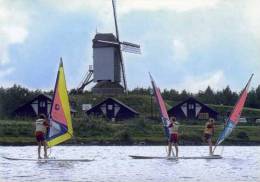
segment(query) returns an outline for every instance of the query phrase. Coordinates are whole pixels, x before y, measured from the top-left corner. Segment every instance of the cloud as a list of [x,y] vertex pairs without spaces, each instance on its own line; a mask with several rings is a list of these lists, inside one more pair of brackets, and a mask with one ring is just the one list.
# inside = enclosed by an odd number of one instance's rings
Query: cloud
[[178,90],[182,90],[184,89],[187,91],[195,93],[196,92],[200,90],[204,90],[209,86],[215,90],[218,90],[225,87],[227,85],[223,71],[219,70],[214,73],[209,73],[199,76],[186,76],[181,84],[177,85]]
[[[118,8],[118,12],[122,14],[130,13],[132,11],[151,11],[170,10],[178,12],[182,12],[189,11],[194,9],[207,8],[212,8],[216,6],[219,0],[166,0],[162,1],[154,0],[121,0],[119,1],[115,0]],[[68,0],[48,0],[48,2],[54,5],[61,10],[66,11],[84,11],[88,10],[92,11],[93,9],[96,13],[100,14],[100,12],[111,12],[112,5],[110,0],[76,0],[72,1]]]
[[245,1],[247,2],[246,4],[245,11],[245,15],[247,26],[244,27],[248,29],[258,38],[260,38],[260,13],[259,9],[260,5],[260,1],[256,0],[251,0],[249,1]]
[[185,62],[187,60],[189,53],[185,44],[183,41],[176,39],[174,39],[173,42],[173,58],[174,62],[178,63],[179,62]]
[[[213,8],[217,6],[220,0],[165,0],[161,1],[155,0],[115,0],[116,4],[117,13],[119,18],[122,18],[123,15],[130,15],[133,11],[152,12],[167,11],[178,12],[187,12],[192,10],[201,9],[209,9]],[[45,3],[49,4],[49,6],[63,12],[82,13],[89,13],[93,14],[95,18],[99,19],[97,22],[97,26],[98,30],[109,32],[107,31],[114,31],[114,27],[112,26],[114,23],[113,17],[112,4],[111,0],[72,0],[74,1],[68,0],[46,0]]]
[[56,1],[51,0],[47,0],[43,2],[47,4],[48,4],[50,8],[53,8],[64,13],[83,13],[88,14],[94,16],[91,18],[95,18],[99,20],[96,21],[96,26],[97,30],[103,32],[101,31],[109,32],[114,31],[114,27],[112,26],[114,23],[112,8],[112,4],[110,0],[72,0],[74,1],[66,0],[54,0]]
[[26,11],[22,10],[22,8],[19,8],[20,4],[14,3],[10,1],[6,1],[0,0],[0,43],[1,41],[0,50],[0,66],[6,64],[10,61],[9,58],[8,52],[11,45],[16,44],[23,43],[28,35],[28,32],[27,27],[29,18],[28,17]]
[[15,69],[13,68],[7,68],[9,69],[1,70],[0,73],[0,78],[3,78],[9,75],[14,72]]
[[23,4],[18,3],[18,1],[8,1],[0,0],[0,82],[1,86],[8,87],[14,84],[11,80],[6,77],[10,76],[15,70],[15,68],[10,66],[10,61],[11,63],[9,52],[10,54],[10,49],[12,45],[19,44],[23,43],[26,39],[28,35],[28,31],[27,27],[29,21],[28,14],[25,9]]
[[208,8],[212,8],[216,6],[219,1],[220,0],[166,0],[162,1],[154,0],[138,0],[134,4],[132,0],[123,0],[118,2],[119,5],[120,3],[120,7],[119,12],[123,14],[125,13],[129,13],[132,11],[138,11],[136,10],[143,11],[155,11],[168,10],[178,12],[183,12],[192,10],[197,9]]
[[13,73],[15,70],[15,68],[9,68],[2,70],[0,68],[0,81],[1,85],[0,86],[8,87],[14,84],[13,83],[13,82],[10,81],[6,79],[6,77]]
[[[234,79],[230,83],[241,84],[241,72],[251,72],[260,68],[259,38],[260,30],[259,12],[257,8],[259,4],[257,0],[246,1],[241,0],[234,2],[221,0],[116,0],[120,30],[124,39],[142,44],[142,56],[125,55],[127,75],[131,75],[135,70],[137,79],[126,77],[133,88],[140,83],[140,76],[142,77],[144,69],[158,70],[158,80],[162,80],[169,88],[173,88],[167,83],[175,83],[180,90],[185,89],[192,91],[205,89],[209,85],[217,89],[226,86],[225,77]],[[75,80],[81,78],[73,73],[81,67],[80,75],[86,72],[82,65],[92,63],[92,53],[91,40],[95,26],[103,32],[114,32],[114,26],[111,0],[42,0],[38,1],[0,0],[0,71],[10,69],[11,62],[21,73],[14,75],[16,82],[21,82],[33,87],[44,87],[49,82],[44,79],[41,86],[32,76],[36,73],[27,71],[33,65],[39,64],[40,60],[50,59],[58,54],[65,54],[69,60],[78,60],[77,68],[73,66],[66,66],[68,73],[68,85],[77,85]],[[68,37],[68,31],[75,31],[66,42],[73,40],[75,44],[70,47],[68,44],[54,44],[59,38]],[[41,61],[48,71],[54,69],[53,62]],[[22,44],[26,41],[26,46],[15,46],[10,57],[10,48],[17,44]],[[81,50],[83,46],[87,46],[89,51],[74,51],[70,48],[75,46],[75,50]],[[77,39],[83,39],[83,37],[88,38],[84,43],[76,42]],[[44,59],[42,55],[43,50],[52,50],[47,52]],[[5,73],[1,78],[0,82],[10,74]],[[145,80],[143,86],[150,82]],[[231,68],[237,72],[230,72]],[[11,57],[17,60],[12,62]],[[73,25],[70,21],[77,22]],[[83,31],[89,33],[83,35]],[[53,21],[48,20],[53,17]],[[83,23],[85,28],[81,28]]]
[[20,25],[6,25],[1,28],[1,32],[5,37],[7,42],[11,44],[19,43],[23,43],[28,34],[28,33],[25,27],[23,27]]

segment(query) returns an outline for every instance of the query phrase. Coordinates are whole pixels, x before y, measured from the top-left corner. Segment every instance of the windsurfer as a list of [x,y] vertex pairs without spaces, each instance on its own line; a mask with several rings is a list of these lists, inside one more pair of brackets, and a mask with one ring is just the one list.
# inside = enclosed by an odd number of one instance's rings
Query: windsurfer
[[208,143],[209,147],[209,154],[212,155],[213,155],[212,146],[212,137],[214,134],[214,128],[215,130],[214,124],[214,120],[213,118],[209,118],[209,120],[210,121],[206,122],[204,132],[204,141]]
[[170,119],[170,123],[168,127],[169,129],[169,134],[168,151],[168,157],[172,156],[171,155],[172,149],[172,145],[174,144],[176,152],[176,156],[178,159],[178,137],[179,123],[177,122],[175,117],[171,117]]
[[41,159],[41,148],[42,144],[44,148],[44,158],[47,158],[47,144],[45,138],[45,134],[46,136],[47,129],[49,126],[47,117],[43,114],[40,114],[38,119],[36,120],[35,125],[35,134],[38,145],[38,159]]

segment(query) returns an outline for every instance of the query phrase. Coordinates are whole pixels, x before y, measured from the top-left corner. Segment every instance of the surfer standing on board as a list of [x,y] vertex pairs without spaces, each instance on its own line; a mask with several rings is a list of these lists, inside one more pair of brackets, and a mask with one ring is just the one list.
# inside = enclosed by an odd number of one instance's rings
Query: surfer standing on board
[[44,148],[44,158],[47,158],[47,144],[45,138],[45,134],[46,136],[47,129],[49,126],[47,118],[44,114],[40,114],[39,117],[40,118],[36,120],[35,125],[35,134],[38,145],[38,159],[41,159],[41,147],[43,144]]
[[212,137],[214,134],[214,120],[213,118],[209,118],[209,120],[210,121],[206,122],[204,132],[204,141],[208,143],[209,147],[209,154],[212,155],[213,155],[212,146]]
[[168,150],[168,157],[172,156],[171,155],[172,149],[172,145],[174,144],[176,152],[176,156],[178,159],[178,137],[179,123],[177,122],[175,117],[171,117],[170,122],[171,122],[168,127],[169,129],[169,135]]

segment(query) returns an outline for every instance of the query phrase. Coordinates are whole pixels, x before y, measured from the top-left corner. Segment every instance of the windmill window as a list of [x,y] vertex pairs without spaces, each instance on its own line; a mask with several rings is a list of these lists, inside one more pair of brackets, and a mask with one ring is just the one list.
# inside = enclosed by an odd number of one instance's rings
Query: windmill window
[[108,105],[108,110],[112,110],[113,109],[113,105]]

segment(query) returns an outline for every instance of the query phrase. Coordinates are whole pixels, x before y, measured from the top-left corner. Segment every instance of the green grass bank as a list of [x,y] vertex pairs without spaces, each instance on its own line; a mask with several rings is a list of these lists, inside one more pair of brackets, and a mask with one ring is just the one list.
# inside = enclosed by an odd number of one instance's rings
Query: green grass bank
[[[102,118],[87,118],[83,119],[75,118],[73,119],[74,137],[70,140],[64,143],[67,145],[138,145],[142,144],[147,145],[165,145],[166,141],[164,136],[162,127],[160,121],[147,119],[143,117],[142,117],[117,123],[112,123],[107,121]],[[30,145],[35,144],[34,131],[34,121],[16,120],[0,120],[0,145]],[[260,125],[253,124],[249,125],[245,125],[239,124],[232,134],[223,144],[226,145],[260,145]],[[185,122],[181,122],[180,133],[180,145],[204,145],[202,136],[204,128],[203,122],[197,122],[196,121],[189,123]],[[215,141],[219,133],[223,128],[223,125],[217,125],[213,141]]]

